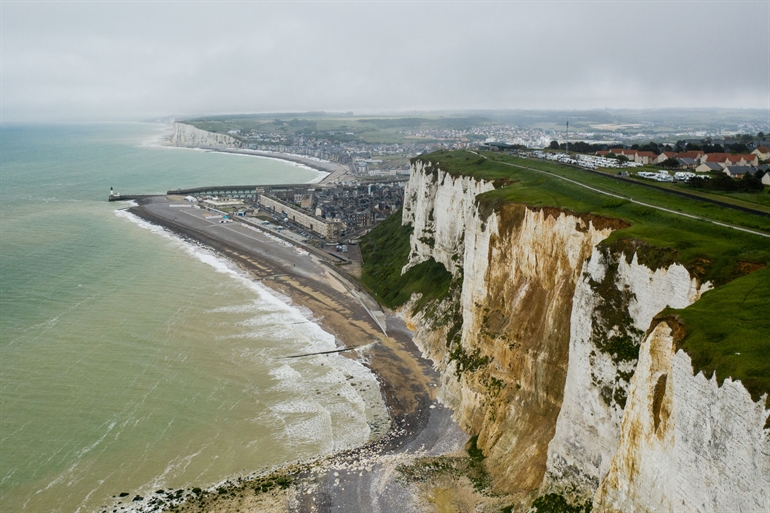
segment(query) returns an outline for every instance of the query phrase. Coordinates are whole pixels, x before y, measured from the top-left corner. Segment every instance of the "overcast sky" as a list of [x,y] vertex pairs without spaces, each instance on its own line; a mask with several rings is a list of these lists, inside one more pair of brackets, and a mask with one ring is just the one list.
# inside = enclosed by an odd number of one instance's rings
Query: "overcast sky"
[[321,110],[367,112],[449,109],[634,108],[705,107],[770,108],[770,1],[745,1],[473,1],[201,2],[2,1],[1,40],[2,121],[124,120],[170,115]]

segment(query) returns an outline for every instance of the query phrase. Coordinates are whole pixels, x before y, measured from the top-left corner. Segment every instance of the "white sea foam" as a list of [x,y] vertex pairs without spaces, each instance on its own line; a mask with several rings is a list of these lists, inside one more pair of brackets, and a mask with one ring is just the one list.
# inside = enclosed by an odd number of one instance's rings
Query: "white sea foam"
[[[268,347],[260,345],[231,354],[233,361],[254,361],[267,362],[272,383],[262,390],[251,385],[244,390],[255,404],[263,404],[264,408],[251,419],[245,419],[273,432],[271,443],[281,444],[287,454],[296,454],[296,447],[314,448],[320,455],[357,446],[387,431],[389,420],[376,378],[362,363],[338,354],[333,354],[286,360],[287,355],[332,350],[336,348],[335,337],[316,324],[312,311],[257,282],[233,263],[198,245],[186,241],[165,229],[147,222],[125,210],[118,210],[116,215],[156,234],[175,247],[181,249],[225,277],[224,284],[228,287],[244,287],[253,292],[255,299],[239,304],[227,305],[207,310],[211,315],[232,315],[242,318],[230,324],[239,327],[235,332],[223,336],[274,342]],[[200,454],[200,450],[193,449],[170,462],[162,474],[152,479],[140,488],[146,497],[180,473]],[[246,446],[257,446],[265,440],[255,439]],[[282,397],[271,404],[265,404],[269,397]],[[139,511],[142,505],[130,505]]]

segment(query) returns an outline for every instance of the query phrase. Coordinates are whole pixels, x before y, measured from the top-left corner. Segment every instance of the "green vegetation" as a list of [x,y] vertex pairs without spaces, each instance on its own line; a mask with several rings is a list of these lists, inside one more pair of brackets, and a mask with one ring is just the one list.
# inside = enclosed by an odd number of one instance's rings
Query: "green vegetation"
[[550,493],[537,498],[532,505],[533,511],[539,513],[589,513],[593,510],[590,502],[580,505],[572,505],[562,496],[554,493]]
[[488,153],[486,159],[466,151],[442,151],[418,157],[425,162],[431,162],[434,170],[441,169],[455,176],[466,175],[497,182],[499,188],[478,197],[481,213],[490,213],[504,204],[514,202],[536,207],[555,207],[576,213],[620,219],[629,225],[625,228],[616,230],[603,244],[617,250],[624,245],[638,253],[641,261],[655,268],[658,264],[680,262],[702,280],[722,284],[745,274],[745,261],[765,265],[770,259],[770,245],[765,238],[713,224],[703,220],[688,218],[603,195],[558,178],[562,176],[595,188],[687,214],[770,233],[770,218],[745,213],[639,186],[557,164]]
[[479,436],[473,436],[466,445],[467,457],[454,457],[446,456],[419,458],[412,465],[400,465],[396,469],[407,482],[425,482],[442,475],[455,478],[468,477],[476,492],[487,493],[491,486],[491,479],[484,466],[484,455],[476,444]]
[[246,134],[251,131],[273,134],[283,141],[295,136],[312,137],[320,137],[333,142],[357,142],[390,144],[414,141],[431,142],[430,137],[411,135],[406,132],[459,129],[494,123],[490,118],[473,115],[461,115],[406,117],[392,116],[366,117],[335,113],[299,113],[215,116],[183,121],[201,129],[216,133],[241,132],[231,135],[242,140],[247,140]]
[[431,301],[444,298],[448,293],[452,277],[442,264],[436,262],[432,258],[413,267],[402,275],[400,270],[407,262],[410,249],[409,241],[412,231],[411,226],[401,226],[402,215],[400,211],[391,216],[363,239],[360,246],[364,263],[361,281],[378,299],[381,303],[390,308],[395,308],[407,302],[413,293],[423,294],[415,305],[415,311],[419,311]]
[[[556,177],[561,176],[609,192],[684,213],[770,233],[770,219],[680,197],[665,192],[614,180],[612,176],[598,176],[558,164],[485,153],[486,159],[466,151],[442,151],[419,157],[423,162],[431,162],[434,173],[440,169],[455,176],[464,175],[496,181],[498,188],[478,197],[480,212],[490,213],[507,203],[522,203],[534,207],[557,207],[599,222],[596,217],[621,220],[612,235],[599,246],[616,255],[624,254],[629,260],[635,252],[641,262],[654,269],[679,262],[702,282],[710,281],[716,288],[690,307],[676,312],[683,321],[686,334],[681,346],[692,356],[695,371],[715,372],[720,382],[729,376],[740,379],[755,399],[770,390],[770,324],[767,306],[770,302],[770,270],[764,269],[770,261],[770,242],[767,238],[717,225],[704,220],[685,217],[600,194]],[[598,346],[619,361],[636,359],[640,334],[629,328],[627,320],[613,318],[612,310],[625,300],[608,294],[605,308],[601,308],[602,324],[627,328],[609,340],[600,339]],[[449,352],[469,369],[475,367],[479,355],[466,354],[454,346]],[[607,391],[607,398],[622,404],[626,397],[616,389]]]
[[[770,316],[767,311],[770,298],[770,242],[767,238],[716,225],[707,221],[679,216],[594,192],[555,177],[559,175],[603,190],[686,213],[770,232],[770,220],[627,183],[556,164],[491,154],[487,160],[469,151],[435,152],[419,158],[454,175],[467,175],[495,181],[499,188],[478,197],[480,211],[489,213],[507,203],[522,203],[535,207],[557,207],[599,222],[597,217],[621,220],[613,233],[601,246],[608,253],[630,259],[635,253],[640,261],[655,269],[679,262],[703,282],[709,281],[717,288],[686,309],[664,313],[675,313],[682,320],[685,330],[682,346],[692,358],[695,371],[703,370],[708,376],[715,372],[720,383],[729,376],[742,382],[756,400],[770,389]],[[435,301],[451,295],[451,275],[439,264],[431,260],[413,268],[403,276],[399,272],[408,259],[411,227],[401,225],[401,217],[398,213],[374,230],[362,244],[365,266],[362,280],[385,305],[392,307],[405,303],[413,291],[424,294],[416,310],[432,304],[435,328],[447,326],[447,346],[459,372],[476,370],[487,362],[478,354],[468,354],[460,345],[462,318],[450,304],[437,315]],[[613,295],[600,290],[607,303],[599,308],[602,319],[597,324],[627,328],[610,338],[598,336],[598,347],[620,361],[636,359],[640,336],[625,319],[615,319],[614,310],[625,316],[623,291]],[[625,399],[622,389],[608,390],[606,400],[623,403]],[[594,285],[604,290],[609,280]]]
[[[654,185],[662,189],[682,191],[688,194],[719,201],[730,204],[770,213],[770,194],[751,192],[730,192],[724,191],[699,189],[691,187],[685,182],[673,183],[655,183]],[[645,166],[641,168],[637,168],[637,172],[644,171],[659,172],[658,168],[651,166]],[[645,183],[650,184],[650,181],[642,178],[638,178],[632,173],[629,177],[638,179],[640,183]],[[598,171],[606,171],[609,176],[614,176],[617,170],[600,170]]]
[[472,373],[481,368],[486,366],[489,362],[488,356],[480,356],[480,350],[478,349],[472,352],[467,352],[458,339],[450,352],[449,359],[456,362],[456,374],[458,379],[460,378],[463,372],[470,372]]
[[[703,370],[708,376],[715,372],[720,383],[729,376],[742,382],[755,400],[770,390],[770,316],[767,311],[770,300],[770,242],[767,238],[717,225],[704,220],[688,218],[597,193],[555,177],[562,176],[602,190],[685,213],[770,233],[770,219],[725,208],[614,180],[612,176],[598,176],[557,164],[490,154],[488,159],[466,151],[443,151],[420,157],[423,162],[432,162],[432,170],[496,181],[498,188],[478,197],[480,211],[489,213],[507,203],[522,203],[535,207],[557,207],[598,222],[616,223],[615,232],[599,246],[606,253],[630,259],[635,253],[639,261],[654,269],[680,263],[702,282],[709,281],[717,288],[686,309],[664,313],[675,313],[682,321],[686,332],[681,346],[692,357],[695,371]],[[386,306],[395,307],[405,303],[414,291],[424,294],[414,309],[436,308],[436,301],[451,295],[451,276],[442,265],[430,260],[412,268],[402,276],[399,272],[408,259],[411,227],[402,225],[400,212],[372,231],[362,244],[365,265],[362,280]],[[599,309],[595,326],[621,328],[611,337],[594,332],[598,347],[619,362],[636,359],[641,336],[625,318],[615,318],[628,300],[621,291],[614,295],[604,290],[612,280],[592,284],[606,301]],[[487,363],[480,354],[466,352],[459,342],[463,317],[451,304],[435,316],[434,328],[447,326],[447,345],[451,359],[457,362],[457,372],[474,371]],[[605,400],[623,404],[626,392],[617,386],[607,390]]]
[[277,473],[272,474],[255,479],[253,483],[255,485],[254,489],[257,494],[267,492],[273,489],[286,489],[294,482],[295,478],[294,476]]
[[762,192],[764,187],[761,180],[747,173],[742,178],[737,180],[732,178],[723,172],[715,172],[706,177],[697,176],[688,180],[688,186],[695,189],[704,189],[713,191],[730,192],[743,191],[741,192],[752,193]]
[[[685,334],[680,346],[692,357],[694,368],[702,370],[708,378],[715,372],[720,384],[726,378],[740,379],[755,401],[764,393],[770,392],[770,268],[765,268],[743,277],[707,293],[697,302],[683,310],[665,310],[662,315],[676,314],[684,325]],[[767,403],[770,407],[770,396]]]

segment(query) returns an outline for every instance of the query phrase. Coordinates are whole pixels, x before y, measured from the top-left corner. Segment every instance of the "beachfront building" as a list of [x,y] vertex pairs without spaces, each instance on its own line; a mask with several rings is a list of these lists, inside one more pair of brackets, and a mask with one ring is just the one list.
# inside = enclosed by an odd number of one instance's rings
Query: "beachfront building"
[[225,199],[221,200],[217,199],[205,199],[202,203],[206,206],[218,210],[236,208],[240,208],[244,206],[243,201],[235,199]]
[[285,215],[289,220],[302,226],[326,239],[335,240],[339,239],[341,230],[341,225],[337,222],[330,222],[314,216],[293,207],[273,197],[268,196],[264,194],[259,194],[258,203],[262,206],[278,214]]

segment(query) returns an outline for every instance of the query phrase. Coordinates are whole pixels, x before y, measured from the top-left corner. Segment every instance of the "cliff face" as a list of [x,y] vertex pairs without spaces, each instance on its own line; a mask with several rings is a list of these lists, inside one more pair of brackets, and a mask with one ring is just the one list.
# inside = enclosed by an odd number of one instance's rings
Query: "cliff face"
[[709,380],[700,373],[694,376],[690,356],[676,348],[676,324],[663,321],[657,324],[643,343],[621,428],[620,442],[594,501],[599,511],[618,512],[702,511],[715,512],[733,511],[748,512],[770,512],[770,430],[763,428],[767,415],[762,401],[755,403],[740,382],[726,381],[719,387],[715,378]]
[[418,161],[414,165],[415,176],[426,176],[421,180],[410,180],[405,188],[405,204],[403,212],[404,223],[413,225],[413,234],[411,242],[412,252],[404,270],[431,257],[443,264],[453,275],[456,270],[456,264],[464,254],[465,228],[475,213],[475,199],[477,195],[495,189],[491,183],[474,180],[468,177],[454,177],[440,170],[432,171],[426,169],[422,162]]
[[174,122],[174,130],[171,139],[171,144],[175,146],[201,148],[237,148],[241,146],[241,142],[230,135],[214,133],[202,130],[187,124]]
[[590,258],[583,263],[583,271],[575,292],[570,324],[570,359],[564,402],[557,421],[556,434],[549,447],[546,489],[584,500],[592,495],[608,468],[620,439],[620,426],[627,400],[630,381],[635,372],[639,345],[654,316],[666,307],[683,308],[694,302],[709,288],[709,283],[700,287],[683,266],[675,264],[665,269],[652,270],[638,262],[635,256],[629,263],[624,255],[617,256],[595,248]]
[[[757,480],[770,481],[770,446],[763,400],[755,404],[739,382],[718,386],[701,375],[693,376],[687,355],[677,350],[670,336],[668,365],[662,361],[653,373],[648,368],[663,326],[650,327],[655,315],[667,306],[682,309],[698,299],[711,285],[698,283],[681,264],[655,270],[639,263],[635,255],[614,254],[599,243],[623,225],[622,221],[510,203],[485,216],[477,206],[475,196],[494,187],[489,182],[454,176],[417,162],[406,190],[403,220],[414,227],[408,267],[433,257],[455,276],[449,299],[410,318],[417,343],[442,372],[441,400],[453,408],[460,426],[477,437],[497,489],[520,496],[524,505],[539,493],[559,493],[575,503],[594,502],[594,511],[727,511],[768,511],[768,498]],[[682,456],[665,458],[666,444],[675,444]],[[722,478],[722,471],[737,472],[731,485]],[[722,447],[703,453],[704,446],[721,441]],[[744,509],[724,507],[730,500]],[[716,486],[735,491],[711,492]],[[709,404],[709,414],[696,409]],[[654,462],[665,459],[664,469]],[[749,461],[751,468],[738,470]]]

